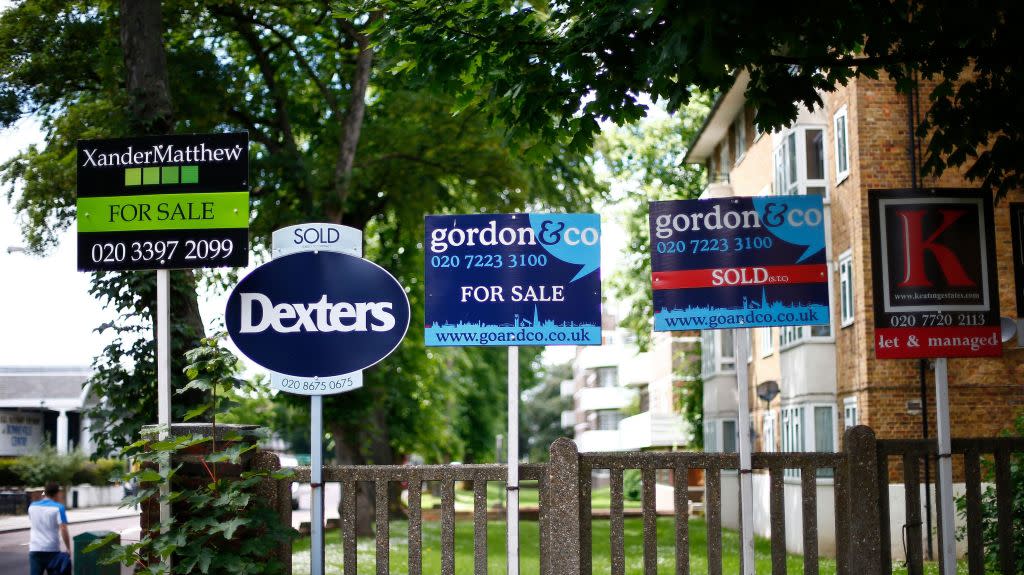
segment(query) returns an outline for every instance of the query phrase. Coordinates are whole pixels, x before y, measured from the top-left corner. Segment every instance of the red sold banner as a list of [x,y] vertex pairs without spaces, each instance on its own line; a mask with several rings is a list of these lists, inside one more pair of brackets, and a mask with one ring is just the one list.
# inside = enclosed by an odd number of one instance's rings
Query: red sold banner
[[876,358],[883,359],[998,356],[1002,354],[991,197],[979,190],[961,189],[928,189],[924,190],[869,190],[869,196],[874,302]]

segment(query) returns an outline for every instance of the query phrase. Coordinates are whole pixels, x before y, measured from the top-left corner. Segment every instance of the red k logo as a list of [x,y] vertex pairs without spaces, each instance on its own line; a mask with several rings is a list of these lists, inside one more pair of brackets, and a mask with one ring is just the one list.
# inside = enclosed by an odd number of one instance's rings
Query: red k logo
[[926,270],[925,254],[930,253],[934,258],[948,285],[958,287],[969,287],[977,285],[967,274],[959,258],[950,248],[940,242],[940,237],[958,220],[966,214],[966,210],[950,209],[942,209],[938,210],[942,217],[941,224],[925,239],[924,218],[930,211],[925,209],[895,211],[903,237],[904,274],[898,286],[903,287],[932,287],[933,283]]

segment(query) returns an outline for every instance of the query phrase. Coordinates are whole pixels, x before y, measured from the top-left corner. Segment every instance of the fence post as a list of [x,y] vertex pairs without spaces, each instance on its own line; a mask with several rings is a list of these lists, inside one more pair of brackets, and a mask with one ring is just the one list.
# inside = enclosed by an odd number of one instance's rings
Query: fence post
[[[290,527],[292,523],[291,490],[291,480],[269,478],[260,482],[256,489],[258,497],[276,511],[282,525]],[[273,472],[281,469],[279,457],[273,453],[259,450],[254,457],[252,467],[256,471],[268,471]],[[291,573],[292,569],[292,541],[288,540],[281,543],[278,550],[278,558],[282,564],[282,572]]]
[[579,456],[574,440],[563,437],[553,442],[549,449],[549,462],[546,467],[547,489],[544,536],[547,540],[541,542],[542,553],[548,554],[549,575],[580,575],[580,541]]
[[879,491],[875,434],[870,427],[859,425],[845,431],[844,444],[847,455],[847,466],[849,493],[849,543],[848,552],[850,572],[860,575],[881,575],[880,555],[881,551],[880,532]]

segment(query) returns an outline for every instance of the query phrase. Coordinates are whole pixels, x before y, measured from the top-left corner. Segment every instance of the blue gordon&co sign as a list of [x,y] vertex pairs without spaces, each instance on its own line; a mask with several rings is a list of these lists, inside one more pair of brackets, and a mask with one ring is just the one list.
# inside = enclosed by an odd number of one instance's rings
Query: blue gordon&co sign
[[650,202],[650,223],[652,262],[652,281],[656,330],[720,329],[762,326],[817,325],[829,323],[829,298],[822,199],[814,196],[775,196]]
[[601,342],[600,262],[600,217],[596,214],[477,214],[463,215],[427,216],[425,244],[425,334],[427,346],[597,345]]
[[227,330],[240,351],[256,363],[278,373],[299,377],[327,377],[354,372],[374,365],[390,354],[403,339],[408,327],[410,311],[407,295],[397,280],[381,267],[361,258],[341,253],[321,251],[296,253],[277,258],[257,268],[238,283],[228,299],[226,317]]

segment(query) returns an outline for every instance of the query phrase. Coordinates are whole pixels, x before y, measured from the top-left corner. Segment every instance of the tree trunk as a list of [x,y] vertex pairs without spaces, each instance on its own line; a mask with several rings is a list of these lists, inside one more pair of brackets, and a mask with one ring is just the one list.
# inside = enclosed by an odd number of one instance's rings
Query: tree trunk
[[[330,423],[329,428],[335,441],[335,454],[337,462],[342,465],[363,465],[367,462],[359,450],[359,437],[347,430],[340,423]],[[375,515],[374,490],[372,483],[356,482],[356,533],[358,537],[367,537],[373,535],[373,523]],[[344,496],[339,503],[339,515],[344,517]]]
[[[173,132],[174,120],[167,68],[166,56],[162,40],[161,0],[120,0],[120,35],[125,67],[125,84],[129,97],[131,135],[150,135]],[[171,273],[172,285],[169,314],[180,330],[171,332],[178,339],[172,343],[172,378],[180,381],[184,358],[180,352],[197,346],[200,339],[205,337],[205,330],[199,310],[195,277],[191,270],[178,270]],[[191,392],[178,399],[179,405],[192,406],[205,399]],[[149,308],[154,311],[154,331],[156,327],[155,300]]]

